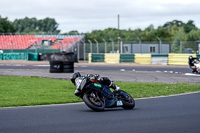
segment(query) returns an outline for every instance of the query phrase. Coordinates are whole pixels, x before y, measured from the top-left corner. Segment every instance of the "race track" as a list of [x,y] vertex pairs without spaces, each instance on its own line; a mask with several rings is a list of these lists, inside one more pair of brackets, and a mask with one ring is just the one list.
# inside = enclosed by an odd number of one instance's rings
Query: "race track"
[[95,112],[91,110],[85,105],[83,103],[75,104],[37,106],[27,107],[0,108],[0,132],[3,133],[80,133],[104,133],[102,132],[111,133],[155,133],[159,132],[166,133],[199,133],[200,131],[199,125],[200,121],[200,93],[193,94],[183,95],[177,96],[167,97],[147,99],[136,99],[136,108],[132,110],[125,110],[120,108],[108,109],[103,112]]
[[[142,65],[135,65],[129,64],[131,65],[98,64],[76,63],[75,66],[74,70],[77,71],[82,72],[80,73],[84,75],[87,74],[99,74],[104,77],[108,77],[112,80],[115,81],[136,82],[146,82],[167,83],[173,84],[178,83],[182,83],[199,84],[200,86],[200,75],[198,74],[192,74],[190,69],[186,66],[170,66],[148,65],[150,66]],[[49,64],[44,64],[0,64],[0,75],[7,75],[28,76],[37,76],[51,78],[64,79],[69,80],[71,75],[71,73],[49,73]]]

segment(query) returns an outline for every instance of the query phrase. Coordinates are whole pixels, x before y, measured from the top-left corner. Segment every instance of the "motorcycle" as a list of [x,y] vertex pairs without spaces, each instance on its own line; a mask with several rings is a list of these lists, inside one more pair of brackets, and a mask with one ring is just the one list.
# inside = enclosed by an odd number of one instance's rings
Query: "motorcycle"
[[135,100],[129,94],[124,91],[121,90],[117,91],[111,91],[109,87],[105,85],[99,83],[95,83],[86,78],[84,78],[83,81],[79,81],[80,85],[80,92],[77,96],[83,99],[84,103],[90,108],[95,111],[102,111],[106,108],[123,107],[121,108],[128,109],[133,109],[135,106]]
[[200,74],[200,59],[194,58],[191,56],[189,58],[189,66],[193,71],[191,72],[196,73]]

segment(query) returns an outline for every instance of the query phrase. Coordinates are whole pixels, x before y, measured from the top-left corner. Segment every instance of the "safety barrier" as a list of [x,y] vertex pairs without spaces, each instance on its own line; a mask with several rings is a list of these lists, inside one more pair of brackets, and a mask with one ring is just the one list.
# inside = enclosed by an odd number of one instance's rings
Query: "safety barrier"
[[28,57],[27,53],[3,53],[3,60],[27,60],[28,58]]
[[88,56],[88,63],[91,63],[92,59],[91,53],[89,53]]
[[103,54],[91,54],[91,62],[104,62],[105,55]]
[[36,53],[1,53],[0,56],[0,60],[27,60],[34,61],[38,61],[38,54]]
[[134,62],[135,55],[133,54],[120,54],[120,62]]
[[120,54],[114,53],[110,54],[105,54],[105,63],[119,63],[120,61]]
[[3,55],[4,54],[0,53],[0,60],[3,60]]
[[61,51],[57,49],[36,49],[38,50],[32,49],[3,49],[3,51],[2,49],[3,53],[28,53],[26,52],[34,53],[57,53]]
[[146,64],[151,64],[151,54],[135,54],[135,63]]
[[158,64],[167,65],[168,63],[168,54],[157,54],[159,55],[152,54],[151,57],[151,64]]
[[36,53],[28,53],[28,60],[31,61],[38,61],[38,54]]
[[188,57],[191,56],[196,57],[196,54],[168,54],[168,65],[188,65]]

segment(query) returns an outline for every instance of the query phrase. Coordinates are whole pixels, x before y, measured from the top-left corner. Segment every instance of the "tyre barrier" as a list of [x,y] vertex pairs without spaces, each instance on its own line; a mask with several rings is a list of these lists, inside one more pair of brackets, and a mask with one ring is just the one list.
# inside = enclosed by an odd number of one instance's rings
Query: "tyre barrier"
[[135,54],[135,63],[146,64],[151,64],[151,54]]
[[168,63],[168,54],[152,54],[151,57],[151,64],[156,64],[167,65]]
[[121,62],[120,61],[120,54],[113,53],[111,54],[105,54],[105,61],[104,59],[105,63],[114,63],[112,64],[117,63]]
[[70,61],[51,61],[49,62],[50,64],[50,73],[73,73],[74,71],[74,62]]
[[91,61],[94,62],[104,62],[105,56],[104,54],[91,54]]
[[120,54],[120,63],[123,63],[121,62],[125,63],[134,62],[135,55],[133,54]]
[[191,56],[196,57],[196,54],[168,54],[168,65],[188,65],[188,57]]

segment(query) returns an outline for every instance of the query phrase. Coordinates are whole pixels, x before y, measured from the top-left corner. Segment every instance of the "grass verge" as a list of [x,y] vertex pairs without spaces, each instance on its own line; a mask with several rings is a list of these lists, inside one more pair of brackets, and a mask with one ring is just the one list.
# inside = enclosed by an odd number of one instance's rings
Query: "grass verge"
[[[43,78],[37,77],[31,77],[11,76],[0,76],[0,107],[22,106],[37,105],[55,104],[80,102],[83,101],[74,95],[75,87],[70,81],[54,79]],[[130,94],[135,98],[150,97],[165,95],[177,94],[189,92],[200,91],[200,86],[198,85],[193,85],[181,83],[177,84],[173,84],[151,83],[140,83],[120,82],[116,82],[117,85],[121,87],[122,90],[126,91]]]

